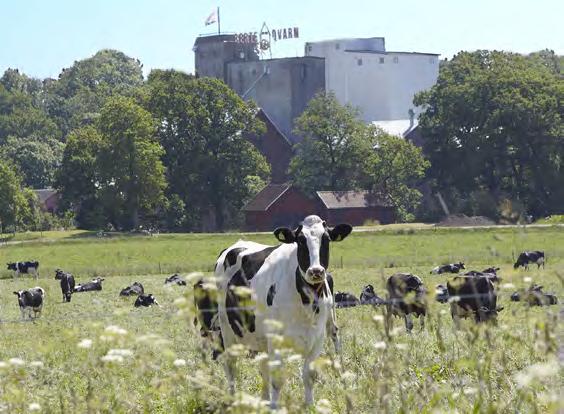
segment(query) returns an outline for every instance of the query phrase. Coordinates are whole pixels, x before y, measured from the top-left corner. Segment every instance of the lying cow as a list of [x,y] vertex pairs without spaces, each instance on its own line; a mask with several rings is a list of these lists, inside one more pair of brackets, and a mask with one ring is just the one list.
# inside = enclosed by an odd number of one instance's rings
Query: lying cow
[[365,304],[380,305],[385,303],[385,300],[377,295],[375,292],[374,288],[371,284],[367,284],[362,290],[360,296],[360,302],[361,304]]
[[7,263],[7,270],[14,270],[14,278],[22,274],[31,274],[37,279],[39,276],[38,270],[39,266],[39,261],[27,261],[25,262],[21,262]]
[[121,290],[119,296],[138,296],[144,294],[144,289],[143,285],[139,282],[134,282],[132,285],[125,288]]
[[336,292],[334,298],[335,296],[335,303],[337,308],[355,307],[356,306],[360,304],[359,300],[353,294],[346,292]]
[[549,293],[542,292],[543,286],[533,284],[525,291],[521,293],[517,291],[511,295],[511,301],[523,301],[527,302],[531,306],[544,306],[557,304],[558,300],[556,295]]
[[73,275],[67,272],[62,271],[60,268],[55,271],[55,279],[60,280],[60,284],[63,297],[63,302],[71,302],[72,293],[74,292],[75,284],[75,280]]
[[181,286],[186,286],[187,284],[186,280],[184,279],[179,275],[177,274],[175,274],[171,276],[167,278],[166,277],[164,284],[175,284]]
[[155,297],[151,294],[146,295],[142,294],[137,297],[137,298],[134,304],[135,307],[142,307],[140,306],[148,307],[154,304],[155,305],[160,306]]
[[447,286],[451,311],[451,315],[458,328],[459,325],[459,319],[473,316],[476,322],[483,322],[491,319],[495,320],[498,312],[504,308],[497,308],[497,297],[492,279],[491,278],[479,276],[457,276],[452,280],[447,282]]
[[95,278],[90,282],[82,284],[77,285],[74,290],[74,292],[80,292],[97,291],[101,291],[102,289],[102,282],[106,279],[100,278]]
[[440,284],[436,286],[436,300],[441,303],[447,303],[449,298],[448,290],[446,286],[442,284]]
[[427,292],[421,280],[418,276],[408,273],[396,273],[388,278],[386,285],[388,296],[386,303],[387,305],[388,327],[391,322],[391,315],[404,317],[407,332],[411,332],[413,328],[413,323],[410,315],[414,313],[416,317],[420,317],[420,322],[422,329],[424,325],[424,319],[427,310],[426,295]]
[[[340,224],[331,229],[317,216],[307,216],[297,229],[277,228],[273,234],[283,244],[276,246],[268,246],[249,241],[239,241],[221,253],[215,264],[215,276],[218,281],[219,328],[226,348],[241,343],[254,352],[267,352],[269,356],[261,361],[261,373],[263,381],[262,399],[270,399],[271,408],[276,408],[285,377],[283,370],[270,371],[282,362],[280,353],[272,339],[273,330],[291,343],[295,351],[303,354],[304,362],[302,375],[305,392],[305,401],[308,406],[313,403],[313,372],[310,365],[322,352],[327,331],[329,331],[336,348],[339,348],[332,290],[332,280],[328,274],[330,241],[342,241],[351,233],[352,227],[347,224]],[[225,352],[225,364],[230,390],[234,393],[234,357]],[[275,324],[267,322],[272,320],[280,322]]]
[[457,263],[447,264],[438,266],[434,268],[430,271],[430,274],[455,273],[459,273],[461,269],[465,269],[464,263],[463,262],[459,262]]
[[28,316],[31,320],[32,316],[32,310],[34,314],[33,318],[37,318],[40,313],[41,313],[44,301],[45,293],[44,289],[40,287],[35,287],[28,290],[13,291],[13,293],[18,296],[18,304],[20,308],[22,319],[25,319],[25,314],[27,310]]
[[514,266],[514,270],[521,266],[523,266],[527,271],[529,267],[529,263],[536,263],[539,269],[542,264],[543,270],[545,266],[545,255],[543,251],[525,251],[520,254]]

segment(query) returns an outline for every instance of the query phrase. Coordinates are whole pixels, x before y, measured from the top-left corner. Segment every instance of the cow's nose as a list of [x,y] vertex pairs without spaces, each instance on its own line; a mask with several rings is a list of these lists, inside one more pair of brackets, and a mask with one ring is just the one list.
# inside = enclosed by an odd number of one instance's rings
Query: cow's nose
[[325,269],[321,266],[313,266],[309,268],[308,271],[310,274],[312,276],[316,278],[321,278],[323,277],[325,273]]

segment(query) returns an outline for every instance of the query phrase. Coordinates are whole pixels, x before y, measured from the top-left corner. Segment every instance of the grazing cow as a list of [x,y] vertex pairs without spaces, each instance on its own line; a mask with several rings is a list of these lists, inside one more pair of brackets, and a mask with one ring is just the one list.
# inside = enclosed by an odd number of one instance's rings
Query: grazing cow
[[500,269],[499,267],[490,267],[483,270],[482,269],[482,273],[492,274],[497,275],[497,271],[501,270]]
[[[313,403],[313,373],[309,364],[322,352],[327,329],[329,330],[336,348],[339,349],[332,288],[332,280],[328,274],[330,241],[342,241],[351,233],[352,227],[347,224],[340,224],[330,229],[319,216],[307,216],[297,229],[279,228],[274,231],[274,235],[283,244],[276,246],[269,246],[247,241],[239,241],[220,254],[215,267],[215,275],[218,281],[218,319],[222,337],[226,348],[241,343],[254,352],[267,352],[271,363],[266,359],[261,361],[260,368],[263,384],[263,399],[270,397],[270,407],[276,408],[284,378],[283,372],[277,370],[273,376],[270,371],[281,363],[281,355],[272,333],[280,333],[304,359],[302,375],[305,391],[305,401],[308,405]],[[227,352],[225,356],[225,368],[231,392],[234,392],[234,357]]]
[[517,291],[511,295],[511,301],[520,301],[522,300],[526,302],[531,306],[544,306],[557,304],[558,300],[556,295],[549,293],[542,292],[543,286],[533,284],[525,291],[521,293]]
[[495,320],[498,312],[504,308],[496,308],[497,297],[493,282],[490,277],[476,276],[457,276],[452,280],[447,282],[447,286],[452,317],[458,328],[460,316],[465,318],[469,316],[473,316],[476,322],[483,322],[491,319]]
[[154,304],[155,305],[160,306],[155,297],[151,294],[146,295],[142,294],[137,297],[137,298],[134,304],[135,307],[142,307],[140,306],[148,307]]
[[440,284],[436,286],[436,300],[441,303],[445,303],[448,302],[449,297],[448,290],[446,286],[442,284]]
[[174,284],[182,286],[186,286],[187,284],[186,280],[183,279],[180,275],[176,274],[175,274],[171,276],[167,278],[166,277],[164,284]]
[[365,304],[380,305],[385,303],[384,299],[379,297],[375,292],[374,288],[371,284],[367,284],[362,290],[360,296],[360,302],[361,304]]
[[121,290],[119,296],[138,296],[144,294],[144,289],[143,285],[139,282],[134,282],[132,285],[125,288]]
[[215,360],[220,355],[224,348],[223,340],[217,319],[218,315],[217,287],[215,284],[207,283],[200,279],[194,286],[194,305],[197,310],[193,325],[197,326],[200,322],[200,334],[202,338],[208,339],[207,343],[212,347],[212,359]]
[[[466,272],[461,276],[474,277],[482,277],[490,279],[492,282],[497,283],[501,281],[501,279],[495,272],[477,271],[472,270],[467,272]],[[489,268],[485,270],[490,270],[494,268]]]
[[404,317],[407,331],[410,332],[413,328],[413,323],[411,317],[412,312],[417,317],[421,316],[420,323],[423,329],[427,307],[426,298],[427,292],[421,280],[418,276],[408,273],[396,273],[388,278],[386,285],[388,296],[386,303],[387,307],[388,326],[390,326],[392,315]]
[[60,268],[55,271],[55,279],[60,280],[60,284],[63,297],[63,302],[70,302],[75,286],[75,280],[73,275],[67,272],[62,271]]
[[336,292],[335,295],[335,303],[337,308],[355,307],[356,306],[360,304],[359,300],[353,294],[346,292]]
[[39,261],[24,261],[26,262],[21,262],[7,263],[7,270],[14,270],[14,278],[22,274],[33,274],[36,280],[40,276],[38,271],[39,265]]
[[18,296],[18,303],[21,311],[22,319],[25,319],[25,312],[28,311],[28,316],[31,320],[32,316],[31,313],[34,312],[34,318],[37,318],[38,314],[40,314],[42,309],[45,295],[45,291],[40,287],[35,287],[28,290],[13,291],[13,293]]
[[521,266],[528,270],[529,263],[536,263],[539,269],[542,264],[544,270],[545,264],[545,255],[543,251],[525,251],[520,254],[514,266],[514,270]]
[[74,292],[80,292],[97,291],[101,291],[102,289],[102,283],[100,283],[106,279],[100,278],[95,278],[90,282],[82,284],[77,285],[74,290]]
[[465,269],[464,263],[462,262],[458,262],[460,263],[456,263],[441,265],[436,267],[431,270],[430,274],[454,273],[459,273],[460,269]]

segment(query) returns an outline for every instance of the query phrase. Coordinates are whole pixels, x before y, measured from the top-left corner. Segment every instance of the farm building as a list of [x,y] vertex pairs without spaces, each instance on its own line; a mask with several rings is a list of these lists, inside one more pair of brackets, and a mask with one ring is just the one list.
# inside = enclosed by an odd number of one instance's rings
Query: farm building
[[271,231],[277,227],[285,226],[295,228],[306,215],[315,214],[325,219],[330,226],[343,222],[356,226],[361,225],[368,221],[377,221],[384,224],[393,222],[395,218],[393,207],[373,196],[368,191],[345,191],[341,192],[325,191],[320,191],[308,196],[289,184],[270,184],[258,193],[243,209],[245,216],[245,226],[248,231]]
[[53,213],[57,211],[60,200],[60,194],[55,189],[49,188],[44,189],[38,189],[34,191],[39,201],[40,208],[44,211],[48,212]]

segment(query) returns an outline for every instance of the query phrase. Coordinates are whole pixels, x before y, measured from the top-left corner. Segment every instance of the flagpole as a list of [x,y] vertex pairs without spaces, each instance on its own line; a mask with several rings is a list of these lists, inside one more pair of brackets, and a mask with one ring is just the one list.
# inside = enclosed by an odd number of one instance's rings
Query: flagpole
[[219,7],[217,7],[217,17],[218,31],[218,35],[222,34],[221,33],[220,18],[220,14]]

